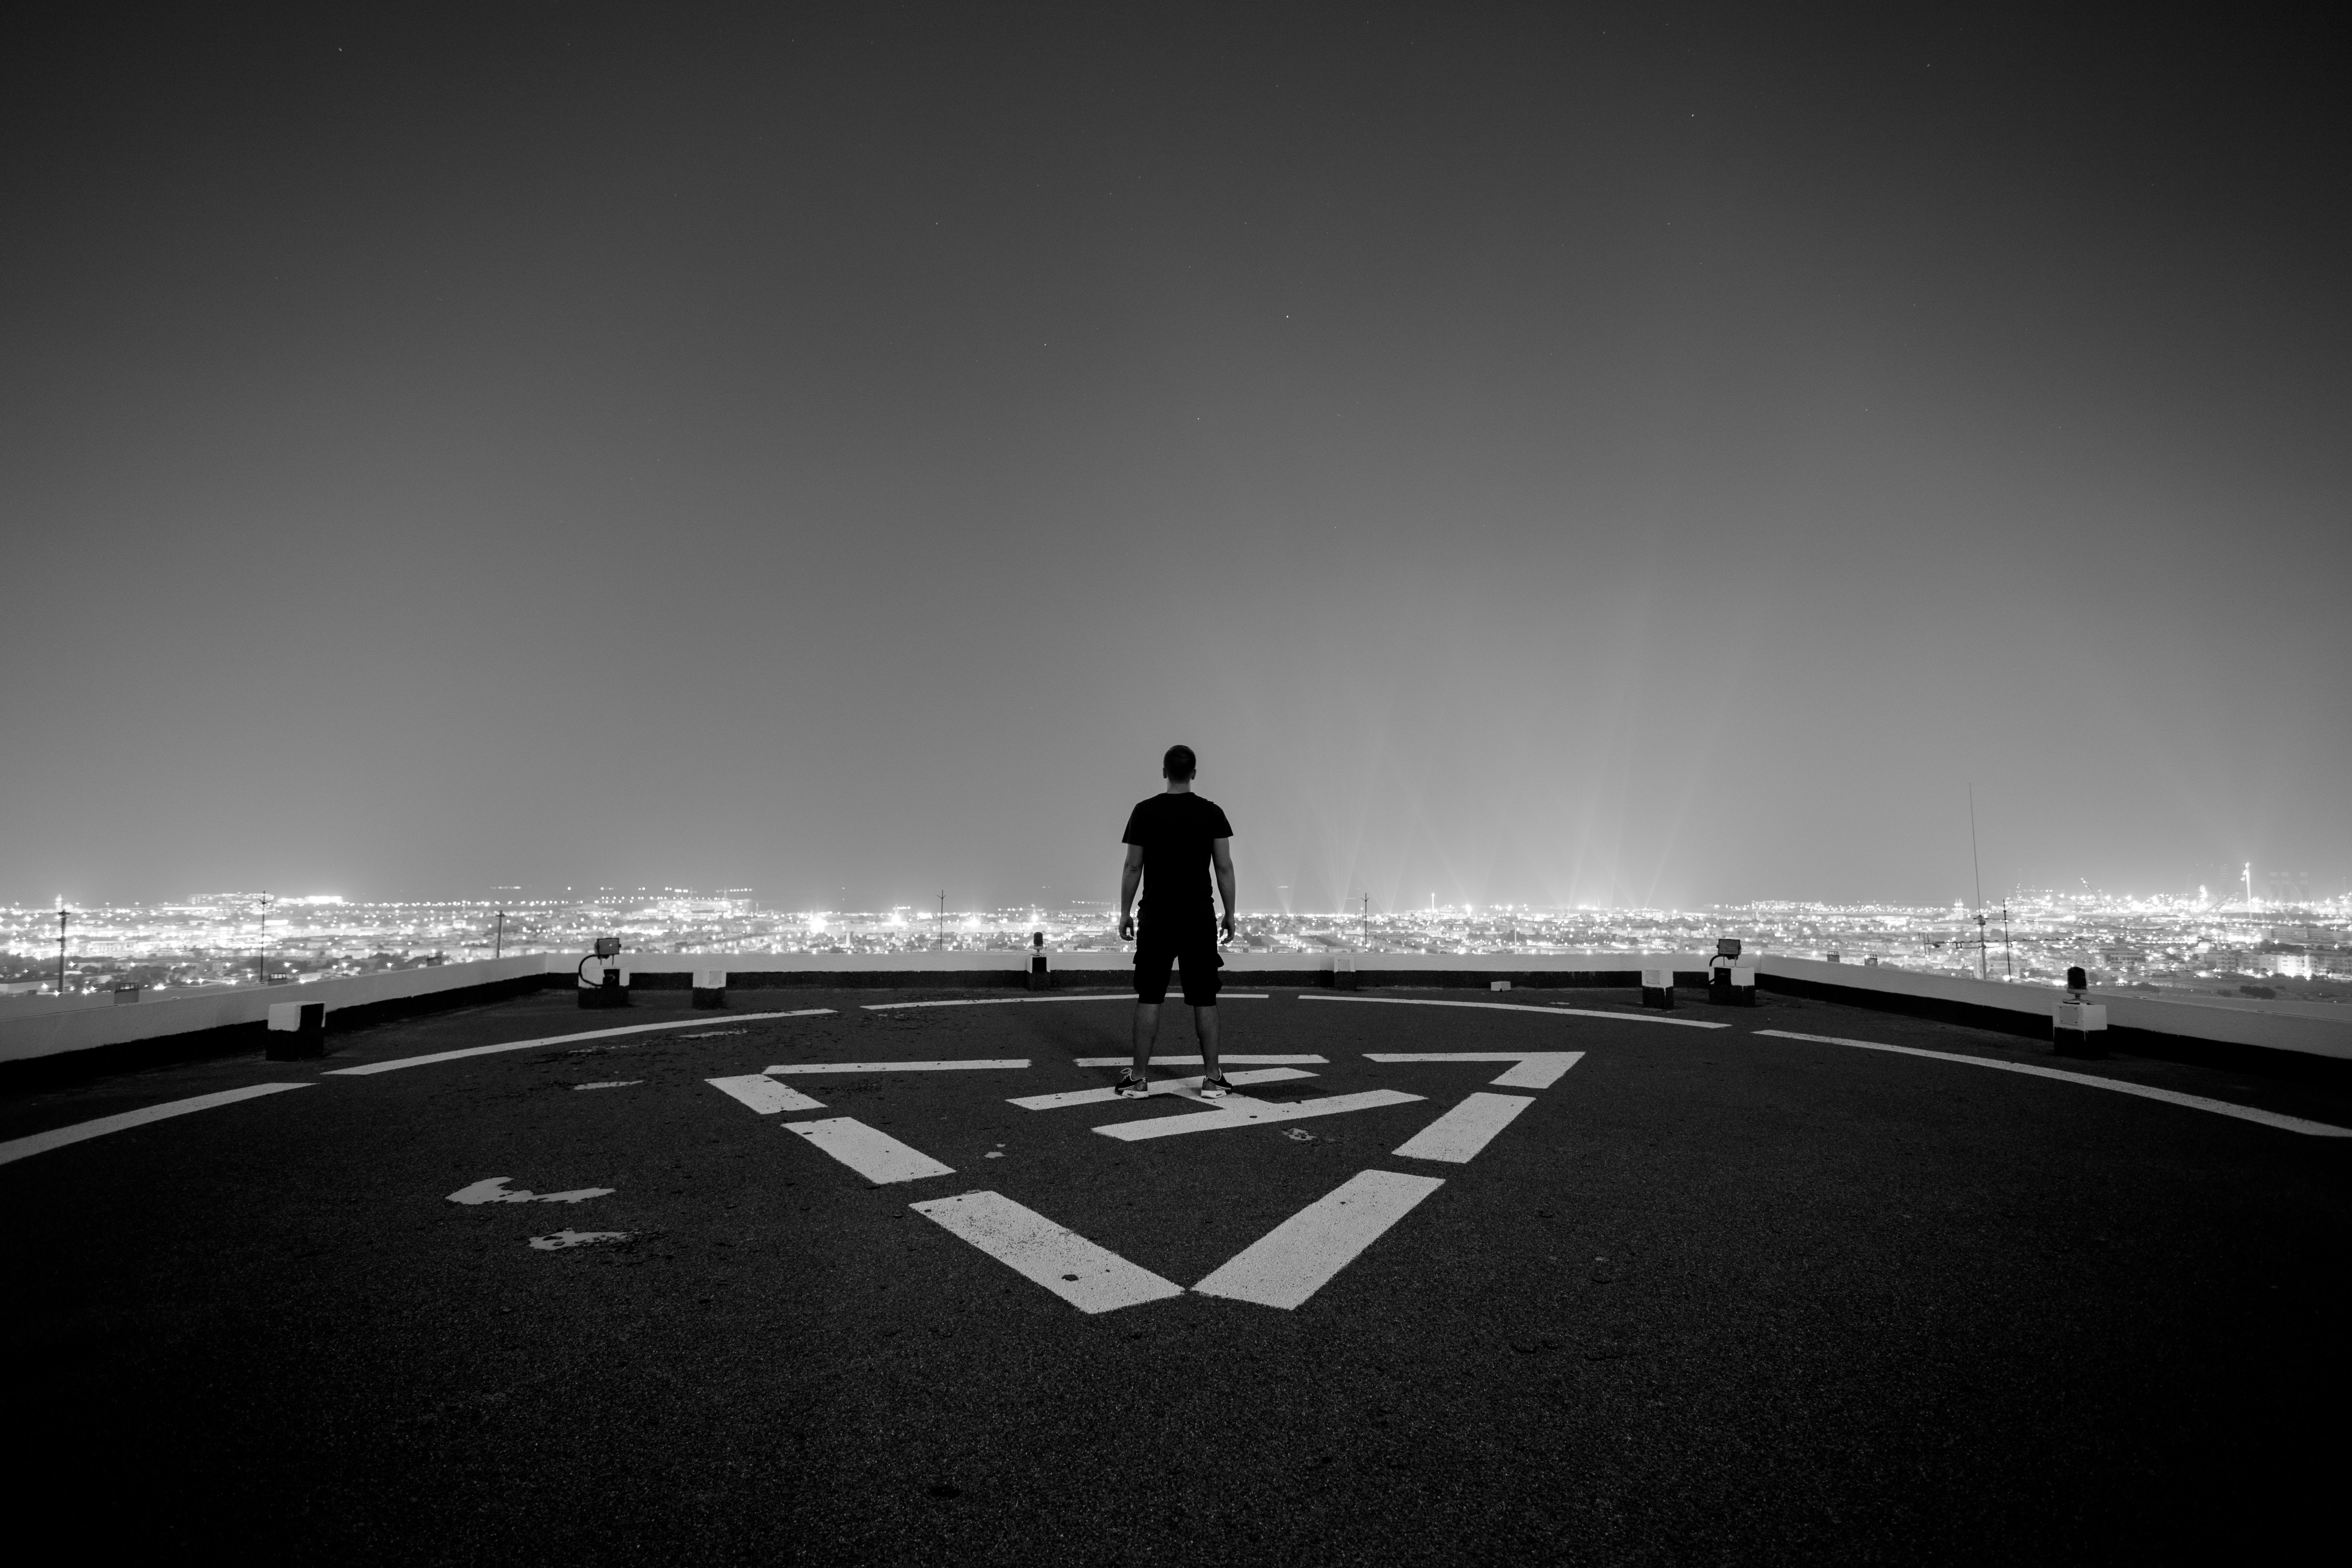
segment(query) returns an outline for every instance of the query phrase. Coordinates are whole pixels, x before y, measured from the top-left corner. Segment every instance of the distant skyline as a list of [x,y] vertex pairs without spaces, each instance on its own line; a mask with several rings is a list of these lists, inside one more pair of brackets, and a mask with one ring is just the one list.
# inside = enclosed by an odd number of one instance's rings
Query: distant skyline
[[2317,13],[2199,23],[2029,10],[1576,12],[1513,6],[992,11],[916,5],[724,17],[593,5],[534,10],[58,12],[9,22],[0,68],[10,241],[0,259],[0,507],[11,600],[0,625],[0,900],[160,900],[229,885],[392,899],[531,885],[753,887],[774,908],[1113,899],[1120,824],[1178,740],[1234,820],[1244,905],[1636,904],[1971,900],[1970,783],[1984,887],[2091,885],[2154,894],[2290,871],[2331,895],[2352,886],[2352,750],[2344,586],[2352,577],[2352,257],[2336,165],[2347,112]]
[[[901,903],[862,910],[791,910],[737,889],[731,897],[683,889],[606,889],[505,890],[501,893],[373,900],[336,894],[295,895],[267,890],[216,891],[172,900],[64,906],[69,913],[142,910],[237,923],[265,913],[271,924],[326,923],[361,912],[409,909],[467,909],[488,917],[494,910],[627,908],[668,918],[701,918],[752,912],[778,919],[835,915],[903,918],[919,925],[942,913],[949,921],[1018,917],[1024,911],[1091,920],[1086,911],[1110,909],[1110,900],[976,906],[948,900],[921,906]],[[1439,903],[1290,910],[1244,910],[1268,919],[1370,916],[1381,920],[1455,919],[1528,912],[1544,915],[1701,916],[1709,910],[1873,910],[1939,921],[1976,907],[1964,898],[1937,904],[1866,902],[1835,905],[1817,900],[1769,900],[1689,907]],[[2352,905],[2352,891],[2301,897],[2257,890],[2250,901],[2241,888],[2206,896],[2080,889],[2017,888],[1986,894],[1985,909],[1996,912],[2004,901],[2025,912],[2079,908],[2227,913],[2307,905],[2316,910]],[[30,905],[0,905],[21,921],[17,931],[55,931],[46,921],[58,911],[55,900]]]

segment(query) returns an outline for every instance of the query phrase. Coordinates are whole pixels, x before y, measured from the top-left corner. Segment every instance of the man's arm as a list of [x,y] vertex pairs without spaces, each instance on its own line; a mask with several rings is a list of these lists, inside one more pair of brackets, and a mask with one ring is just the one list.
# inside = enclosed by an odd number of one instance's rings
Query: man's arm
[[1132,910],[1143,871],[1144,851],[1140,845],[1129,844],[1126,846],[1125,860],[1121,875],[1118,928],[1120,941],[1134,941],[1135,932]]
[[1216,883],[1223,904],[1223,934],[1230,942],[1235,936],[1236,879],[1228,837],[1213,839],[1212,848]]

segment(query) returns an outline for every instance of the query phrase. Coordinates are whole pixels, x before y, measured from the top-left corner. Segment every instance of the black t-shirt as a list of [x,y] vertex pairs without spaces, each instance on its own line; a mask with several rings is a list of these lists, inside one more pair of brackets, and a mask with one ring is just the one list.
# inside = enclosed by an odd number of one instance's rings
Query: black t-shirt
[[1213,884],[1210,876],[1213,839],[1231,837],[1233,831],[1223,809],[1211,801],[1192,793],[1160,793],[1136,805],[1128,821],[1122,843],[1139,846],[1144,849],[1143,907],[1170,921],[1213,916]]

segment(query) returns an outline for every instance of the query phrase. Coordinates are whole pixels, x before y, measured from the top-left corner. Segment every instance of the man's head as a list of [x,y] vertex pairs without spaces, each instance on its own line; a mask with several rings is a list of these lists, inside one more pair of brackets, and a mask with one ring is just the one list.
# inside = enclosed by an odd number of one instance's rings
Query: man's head
[[1189,781],[1194,776],[1197,765],[1194,752],[1188,745],[1179,744],[1168,749],[1163,757],[1163,777],[1172,782]]

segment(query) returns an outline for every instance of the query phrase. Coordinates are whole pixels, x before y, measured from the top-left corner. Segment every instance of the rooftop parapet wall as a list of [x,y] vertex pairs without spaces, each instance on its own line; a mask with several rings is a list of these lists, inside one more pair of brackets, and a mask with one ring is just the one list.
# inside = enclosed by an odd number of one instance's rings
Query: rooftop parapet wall
[[355,1008],[381,1009],[391,1004],[411,1004],[487,987],[530,988],[543,984],[551,965],[571,971],[576,959],[530,954],[488,961],[394,970],[309,984],[205,989],[126,1005],[54,1005],[19,1017],[0,1013],[0,1064],[24,1062],[243,1026],[264,1028],[271,1004],[292,1001],[326,1004],[329,1016]]
[[[1758,959],[1759,985],[1767,990],[1919,1016],[2046,1040],[2064,991],[2056,988],[1927,973],[1885,965],[1835,963],[1765,953]],[[2213,1005],[2125,990],[2095,989],[2087,995],[2106,1006],[2111,1043],[2117,1048],[2168,1055],[2167,1040],[2352,1061],[2352,1007],[2329,1016],[2317,1005],[2215,998]]]
[[[581,954],[531,953],[497,960],[392,971],[304,984],[203,991],[126,1005],[94,1004],[0,1017],[0,1066],[84,1055],[241,1028],[261,1031],[272,1002],[325,1002],[330,1016],[456,1005],[501,991],[570,984]],[[1353,963],[1358,985],[1405,988],[1485,987],[1500,979],[1517,985],[1634,989],[1643,969],[1673,967],[1679,985],[1704,985],[1706,958],[1696,953],[1401,954],[1339,950],[1319,953],[1228,952],[1223,976],[1229,987],[1328,985],[1337,959]],[[624,953],[618,963],[646,989],[687,988],[697,970],[726,970],[731,987],[1009,989],[1023,984],[1029,954],[1024,949],[973,952],[825,953]],[[2118,1049],[2178,1056],[2183,1044],[2223,1050],[2352,1064],[2352,1008],[2233,998],[2189,1001],[2105,989],[2091,994],[2108,1007],[2111,1043]],[[1765,990],[1926,1016],[2047,1041],[2061,990],[1763,953],[1754,960]],[[1074,988],[1125,986],[1133,955],[1118,952],[1055,952],[1049,958],[1058,984]]]
[[[1675,967],[1681,984],[1705,984],[1705,960],[1700,955],[1596,952],[1548,954],[1388,953],[1342,950],[1317,952],[1272,952],[1225,951],[1223,975],[1227,985],[1326,985],[1339,958],[1350,962],[1360,985],[1441,987],[1455,985],[1486,986],[1498,979],[1527,985],[1638,987],[1643,968]],[[797,985],[889,988],[1014,986],[1024,982],[1030,952],[1018,949],[958,952],[709,954],[625,952],[617,962],[635,987],[683,989],[695,971],[725,968],[738,989]],[[1130,952],[1056,952],[1048,953],[1052,973],[1065,985],[1126,985],[1134,960]]]

